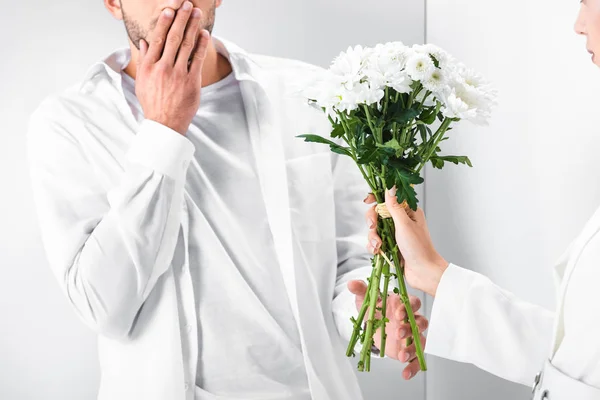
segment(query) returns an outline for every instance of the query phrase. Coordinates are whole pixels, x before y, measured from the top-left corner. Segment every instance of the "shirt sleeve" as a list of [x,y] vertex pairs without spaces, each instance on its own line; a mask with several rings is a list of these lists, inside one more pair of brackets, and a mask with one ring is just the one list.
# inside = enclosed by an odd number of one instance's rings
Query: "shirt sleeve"
[[117,339],[127,336],[133,326],[135,317],[162,274],[168,270],[179,234],[186,172],[195,148],[187,138],[164,126],[149,120],[142,122],[129,147],[119,183],[112,187],[98,177],[97,168],[114,167],[114,162],[103,164],[97,161],[112,157],[111,153],[90,155],[90,147],[79,144],[78,137],[86,134],[84,122],[79,130],[57,119],[52,114],[38,109],[31,118],[27,137],[29,169],[42,238],[50,266],[70,303],[80,318],[97,333]]
[[511,293],[497,286],[484,276],[451,264],[442,277],[434,300],[426,349],[429,354],[461,362],[470,363],[499,377],[529,386],[549,354],[552,338],[555,314],[546,309],[523,301]]

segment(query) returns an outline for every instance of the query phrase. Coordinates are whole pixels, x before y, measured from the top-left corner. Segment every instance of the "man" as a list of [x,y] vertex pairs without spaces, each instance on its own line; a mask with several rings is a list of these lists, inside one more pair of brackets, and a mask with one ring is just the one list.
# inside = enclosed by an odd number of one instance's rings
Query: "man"
[[[324,116],[290,91],[293,80],[316,70],[300,62],[250,55],[232,44],[210,37],[219,0],[104,0],[113,17],[124,20],[129,37],[129,49],[120,49],[90,69],[82,84],[43,102],[31,119],[28,140],[32,178],[45,245],[52,268],[76,313],[98,334],[102,377],[99,398],[112,400],[233,399],[322,400],[361,399],[360,391],[337,330],[348,340],[351,316],[356,312],[355,298],[345,287],[349,280],[369,276],[370,263],[363,247],[364,224],[360,195],[366,189],[354,166],[323,148],[301,142],[295,135],[305,132],[327,132],[330,127]],[[393,297],[389,315],[387,355],[397,359],[403,347],[397,333],[406,326],[391,316],[400,309],[399,298]]]

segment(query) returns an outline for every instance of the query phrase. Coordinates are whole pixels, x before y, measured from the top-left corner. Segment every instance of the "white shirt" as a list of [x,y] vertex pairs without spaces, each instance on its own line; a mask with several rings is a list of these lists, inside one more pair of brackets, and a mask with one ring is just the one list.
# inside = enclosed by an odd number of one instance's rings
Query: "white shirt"
[[[46,99],[31,117],[28,135],[28,151],[35,202],[48,261],[76,314],[98,334],[99,357],[102,374],[99,400],[193,400],[203,358],[204,334],[213,327],[199,327],[203,320],[194,282],[199,278],[193,257],[205,257],[195,230],[204,220],[188,176],[202,176],[196,161],[208,153],[196,140],[192,129],[188,138],[133,111],[123,90],[121,72],[131,59],[128,49],[118,50],[91,68],[80,85]],[[367,231],[362,200],[368,188],[351,160],[331,153],[327,146],[306,143],[295,137],[306,131],[327,136],[331,128],[324,114],[295,94],[292,84],[318,68],[300,62],[249,54],[230,43],[214,38],[217,47],[230,61],[242,95],[249,136],[268,225],[276,264],[299,337],[294,338],[291,327],[285,327],[285,334],[276,332],[275,324],[265,325],[263,334],[277,337],[273,350],[299,339],[312,400],[358,400],[362,398],[352,365],[345,355],[345,343],[352,329],[350,319],[356,312],[353,297],[345,287],[348,280],[367,277],[371,269],[365,242]],[[245,199],[245,193],[239,193],[220,209],[232,221],[231,213],[240,212],[234,202]],[[269,312],[246,306],[247,316],[263,322]],[[231,361],[221,357],[204,367],[210,373]],[[219,243],[210,238],[209,250],[219,254]],[[290,349],[284,356],[292,360],[295,353]],[[218,379],[212,374],[212,384],[219,385]],[[246,342],[246,356],[253,348]],[[239,291],[242,282],[239,278],[235,287]],[[215,312],[211,318],[224,316]],[[220,291],[225,297],[227,286]]]
[[593,300],[600,281],[600,208],[554,266],[559,301],[555,312],[521,300],[511,293],[495,285],[484,276],[451,264],[442,277],[438,289],[433,307],[426,351],[430,354],[458,361],[472,363],[485,370],[506,379],[530,386],[546,360],[568,377],[600,389],[600,303]]
[[[303,358],[299,334],[286,293],[269,228],[265,206],[260,187],[239,83],[232,72],[225,79],[201,89],[201,104],[186,134],[197,150],[187,173],[186,186],[191,197],[189,258],[198,312],[199,361],[196,383],[196,399],[271,399],[275,400],[310,399],[308,381]],[[144,113],[135,97],[134,81],[128,74],[122,72],[123,86],[131,105],[139,112]]]

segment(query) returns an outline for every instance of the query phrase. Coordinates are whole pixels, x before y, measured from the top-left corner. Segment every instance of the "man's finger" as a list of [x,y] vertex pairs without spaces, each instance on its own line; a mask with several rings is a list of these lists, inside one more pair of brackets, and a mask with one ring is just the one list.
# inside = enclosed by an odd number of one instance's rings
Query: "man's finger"
[[[418,297],[412,296],[409,297],[410,301],[410,304],[413,311],[413,313],[418,313],[417,312],[421,307],[421,301]],[[407,316],[405,307],[403,305],[398,308],[398,309],[395,316],[397,320],[402,320],[406,319]]]
[[419,361],[420,360],[416,359],[412,361],[411,361],[407,367],[403,370],[403,377],[405,380],[409,380],[415,377],[420,371],[420,366]]
[[202,11],[198,8],[194,8],[191,14],[191,17],[186,28],[184,38],[181,44],[181,46],[177,55],[176,65],[180,68],[185,69],[186,73],[188,70],[188,65],[192,52],[195,47],[198,36],[198,31],[200,26]]
[[180,9],[177,11],[175,19],[167,35],[165,46],[161,60],[172,66],[174,65],[177,53],[178,53],[183,39],[185,30],[191,15],[193,4],[189,1],[185,1]]
[[138,67],[143,62],[148,50],[148,45],[144,39],[140,39],[139,43],[138,45],[140,50],[137,65],[138,63]]
[[[403,362],[407,362],[414,359],[416,356],[416,347],[414,343],[411,345],[406,347],[399,351],[398,357],[398,361],[399,360]],[[426,340],[425,336],[421,335],[420,337],[422,346],[422,348],[425,348]]]
[[202,30],[201,34],[197,40],[195,50],[194,48],[192,60],[190,67],[190,75],[200,78],[204,62],[206,58],[209,42],[211,37],[209,32],[206,30]]
[[[406,339],[412,336],[412,331],[411,327],[409,323],[403,323],[398,326],[397,335],[397,339],[401,340],[402,339]],[[427,330],[429,326],[429,321],[425,317],[421,316],[417,316],[415,319],[418,328],[421,333]]]
[[367,291],[367,286],[365,282],[358,280],[355,280],[348,282],[348,288],[350,292],[358,297],[362,297],[364,299],[365,296]]
[[150,36],[150,43],[148,43],[148,50],[145,58],[146,62],[152,63],[156,63],[161,57],[165,44],[166,37],[173,22],[173,18],[175,14],[174,10],[169,8],[165,8],[158,18],[157,23]]

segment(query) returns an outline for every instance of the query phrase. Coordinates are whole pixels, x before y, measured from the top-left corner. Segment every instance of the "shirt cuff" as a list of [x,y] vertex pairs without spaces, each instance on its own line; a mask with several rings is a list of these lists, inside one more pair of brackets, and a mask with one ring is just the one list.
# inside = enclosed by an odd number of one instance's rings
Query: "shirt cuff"
[[139,129],[128,150],[127,157],[130,162],[141,164],[179,181],[184,181],[188,167],[195,150],[193,143],[183,135],[157,122],[146,119],[140,125]]
[[479,275],[472,271],[450,264],[444,273],[439,283],[434,301],[430,320],[429,331],[427,336],[426,353],[432,355],[444,358],[452,358],[456,336],[459,329],[458,328],[461,323],[461,317],[467,296],[470,288]]

